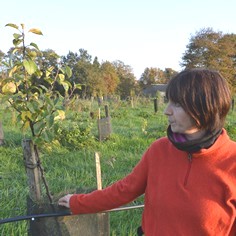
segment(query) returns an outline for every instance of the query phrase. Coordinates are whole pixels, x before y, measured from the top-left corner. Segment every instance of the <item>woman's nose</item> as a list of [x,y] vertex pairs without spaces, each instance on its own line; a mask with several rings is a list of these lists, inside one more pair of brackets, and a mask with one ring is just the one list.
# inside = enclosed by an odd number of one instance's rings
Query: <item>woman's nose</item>
[[168,104],[165,109],[164,112],[164,114],[168,116],[172,114],[172,110],[171,109],[170,104]]

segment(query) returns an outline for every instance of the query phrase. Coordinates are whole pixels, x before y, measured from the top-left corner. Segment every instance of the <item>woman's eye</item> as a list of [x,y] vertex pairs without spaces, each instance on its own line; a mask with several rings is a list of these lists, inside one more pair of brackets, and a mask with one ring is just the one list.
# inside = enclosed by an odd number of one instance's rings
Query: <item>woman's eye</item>
[[180,104],[178,103],[174,103],[174,106],[179,107],[180,107]]

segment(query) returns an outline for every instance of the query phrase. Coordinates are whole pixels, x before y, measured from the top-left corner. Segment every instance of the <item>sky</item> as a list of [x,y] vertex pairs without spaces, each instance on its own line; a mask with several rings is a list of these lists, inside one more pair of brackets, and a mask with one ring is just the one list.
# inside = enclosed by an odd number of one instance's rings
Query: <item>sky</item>
[[37,28],[42,31],[43,36],[31,34],[26,34],[26,39],[27,43],[33,42],[37,44],[41,50],[52,49],[60,56],[67,55],[69,51],[79,53],[79,49],[87,50],[88,54],[92,56],[92,60],[96,56],[99,62],[109,61],[112,62],[118,60],[131,67],[138,80],[145,69],[153,67],[162,69],[171,68],[177,71],[181,71],[180,62],[191,37],[195,35],[200,29],[209,27],[216,31],[220,31],[224,33],[232,33],[236,34],[236,19],[235,14],[236,4],[236,0],[200,0],[196,1],[190,0],[100,0],[10,0],[1,2],[0,27],[0,50],[6,53],[12,45],[13,33],[17,32],[13,29],[4,25],[11,23],[18,25],[25,24],[26,32],[31,28]]

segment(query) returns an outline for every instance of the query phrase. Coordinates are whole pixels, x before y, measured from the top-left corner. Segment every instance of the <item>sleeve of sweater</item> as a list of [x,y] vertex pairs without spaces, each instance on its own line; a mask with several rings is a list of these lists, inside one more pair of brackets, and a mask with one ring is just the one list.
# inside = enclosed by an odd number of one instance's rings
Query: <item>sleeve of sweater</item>
[[102,190],[96,190],[90,193],[86,194],[74,194],[70,199],[70,209],[73,215],[74,214],[91,213],[95,213],[119,207],[132,201],[136,198],[144,193],[146,187],[148,166],[147,165],[147,155],[148,151],[146,151],[142,158],[129,175]]

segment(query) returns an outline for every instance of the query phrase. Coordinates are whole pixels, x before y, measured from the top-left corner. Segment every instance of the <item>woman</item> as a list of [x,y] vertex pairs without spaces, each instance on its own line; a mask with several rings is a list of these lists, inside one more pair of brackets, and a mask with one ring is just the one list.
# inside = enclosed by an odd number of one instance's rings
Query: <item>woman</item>
[[170,82],[167,87],[166,96],[169,101],[165,111],[169,124],[166,137],[156,140],[147,150],[140,161],[129,175],[103,190],[98,190],[88,194],[70,194],[63,197],[59,200],[59,205],[69,207],[73,214],[94,213],[118,207],[132,201],[140,195],[145,194],[145,205],[142,220],[142,230],[146,236],[184,235],[199,236],[215,235],[219,236],[236,235],[236,143],[231,141],[223,127],[226,117],[231,105],[231,95],[226,82],[218,72],[206,69],[190,69],[177,74]]

